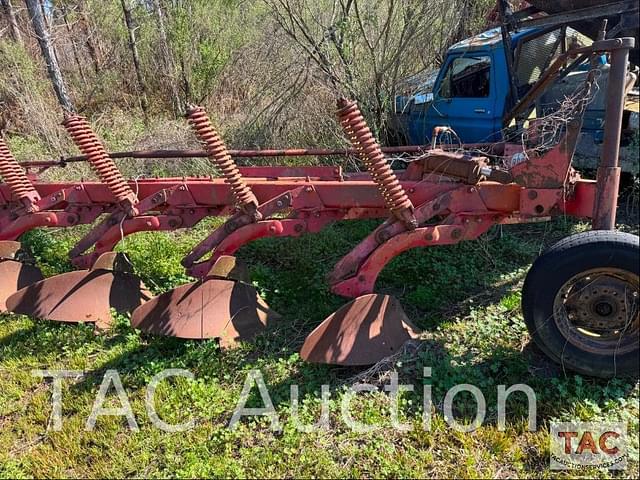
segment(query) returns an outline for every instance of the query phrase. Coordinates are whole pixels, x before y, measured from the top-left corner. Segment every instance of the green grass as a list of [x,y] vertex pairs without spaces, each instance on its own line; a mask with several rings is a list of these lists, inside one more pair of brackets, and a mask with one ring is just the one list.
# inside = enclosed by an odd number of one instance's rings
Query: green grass
[[[398,358],[393,366],[403,382],[417,387],[401,398],[401,411],[417,427],[407,434],[388,429],[362,434],[352,432],[340,419],[340,400],[356,377],[381,385],[387,381],[389,371],[364,372],[360,369],[306,364],[297,353],[307,333],[345,300],[330,293],[324,279],[331,266],[373,228],[376,222],[339,223],[316,235],[293,239],[264,239],[244,247],[238,255],[249,263],[254,284],[283,319],[267,332],[233,350],[221,351],[214,341],[198,342],[145,336],[130,328],[126,318],[119,317],[112,332],[96,336],[90,326],[59,325],[11,315],[0,316],[0,465],[0,477],[205,477],[558,477],[548,469],[548,427],[551,420],[627,421],[633,457],[637,457],[639,388],[635,381],[619,379],[604,381],[564,373],[531,345],[520,311],[520,288],[527,269],[543,247],[585,226],[562,219],[551,223],[494,229],[483,239],[454,246],[412,250],[395,259],[378,279],[377,291],[397,295],[413,322],[426,331],[414,352]],[[185,234],[139,234],[128,238],[124,246],[142,279],[157,293],[188,281],[178,261],[212,226],[211,221]],[[471,434],[456,433],[443,421],[442,400],[449,387],[463,382],[479,386],[487,400],[487,422]],[[249,370],[261,370],[284,429],[272,433],[267,419],[243,420],[235,431],[227,428]],[[83,430],[105,370],[118,370],[141,431],[130,432],[123,417],[102,417],[93,432]],[[65,253],[80,234],[80,228],[70,232],[36,231],[25,238],[47,276],[70,269]],[[155,374],[167,368],[184,368],[194,373],[195,380],[180,378],[161,384],[156,395],[159,415],[169,423],[195,419],[195,429],[181,433],[167,434],[153,427],[144,407],[145,387]],[[538,432],[527,432],[525,396],[513,395],[508,402],[507,431],[499,431],[496,424],[496,386],[526,383],[536,391],[538,403]],[[63,430],[46,431],[51,413],[51,385],[31,375],[31,369],[74,369],[86,372],[82,380],[64,382]],[[307,423],[319,418],[320,385],[331,384],[331,428],[327,431],[300,434],[293,425],[289,392],[292,383],[300,385],[300,418]],[[389,396],[382,392],[360,396],[353,404],[351,414],[361,422],[389,425]],[[420,427],[422,384],[432,384],[435,408],[429,433]],[[474,404],[461,394],[455,408],[460,421],[474,416]],[[631,461],[623,476],[638,477],[638,461]],[[583,476],[609,477],[607,471],[589,470]],[[423,367],[432,367],[432,378],[423,379]],[[260,405],[256,389],[249,402]]]

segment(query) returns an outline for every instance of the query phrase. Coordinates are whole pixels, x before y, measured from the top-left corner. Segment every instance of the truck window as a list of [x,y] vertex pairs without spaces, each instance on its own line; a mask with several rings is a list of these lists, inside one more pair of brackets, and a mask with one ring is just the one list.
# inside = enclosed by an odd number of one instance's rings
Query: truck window
[[522,95],[529,85],[530,86],[537,81],[542,73],[551,63],[555,57],[562,53],[563,46],[561,41],[563,37],[563,30],[560,28],[525,41],[517,53],[518,57],[516,63],[516,74]]
[[443,79],[439,93],[442,98],[468,98],[489,97],[491,61],[489,56],[478,56],[476,57],[459,57],[454,59],[449,65]]

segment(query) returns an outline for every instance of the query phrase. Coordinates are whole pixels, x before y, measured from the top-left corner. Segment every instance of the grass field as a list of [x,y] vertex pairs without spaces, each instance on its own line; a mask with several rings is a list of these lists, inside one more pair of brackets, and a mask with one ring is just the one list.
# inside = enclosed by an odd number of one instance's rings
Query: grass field
[[[413,322],[425,331],[422,341],[393,362],[370,371],[306,364],[297,353],[307,333],[345,300],[331,294],[323,278],[333,264],[376,225],[369,221],[336,224],[319,234],[295,239],[262,240],[243,248],[238,255],[249,263],[252,279],[272,308],[284,315],[281,321],[251,344],[221,352],[214,341],[199,342],[147,337],[129,327],[127,318],[118,318],[115,330],[96,336],[90,326],[59,325],[8,315],[0,317],[0,463],[0,477],[329,477],[553,477],[559,474],[549,470],[549,421],[570,419],[627,421],[633,458],[622,475],[637,478],[639,390],[636,380],[596,380],[575,375],[548,361],[530,341],[520,312],[520,287],[529,266],[544,247],[587,226],[561,218],[551,223],[497,228],[480,240],[455,246],[409,251],[393,261],[378,279],[378,291],[398,296]],[[370,433],[354,433],[340,418],[340,402],[350,384],[363,380],[382,386],[388,382],[390,368],[399,372],[401,382],[415,384],[415,393],[403,394],[400,404],[405,420],[416,428],[405,434],[386,427]],[[178,260],[212,227],[209,222],[188,233],[137,235],[126,239],[124,247],[145,283],[157,293],[187,281]],[[460,382],[479,386],[487,401],[487,421],[473,433],[454,432],[444,421],[441,402],[447,390]],[[283,427],[280,432],[271,432],[267,418],[242,420],[235,430],[227,428],[247,375],[252,368],[261,370]],[[130,432],[124,417],[101,417],[92,433],[83,429],[105,371],[117,369],[140,429]],[[70,269],[65,254],[82,229],[73,232],[36,231],[25,240],[48,275]],[[167,422],[195,421],[194,429],[180,433],[165,433],[152,425],[144,405],[146,385],[155,374],[167,368],[186,368],[196,379],[177,378],[160,384],[156,396],[159,415]],[[496,386],[526,383],[537,393],[537,432],[527,432],[525,396],[513,395],[508,402],[506,431],[499,431],[496,420]],[[51,384],[31,374],[31,369],[71,369],[85,372],[81,379],[63,382],[63,430],[46,430],[51,416]],[[300,385],[300,419],[310,423],[319,416],[321,384],[331,385],[330,429],[306,434],[295,429],[289,395],[291,384]],[[389,426],[390,397],[383,391],[360,395],[352,404],[352,417],[366,423]],[[422,384],[432,385],[434,405],[430,432],[421,427]],[[454,405],[459,422],[474,416],[475,404],[462,394]],[[615,476],[605,471],[589,470],[579,473],[587,478]],[[432,378],[423,379],[423,367],[432,367]],[[261,405],[255,389],[250,400],[255,407]],[[117,396],[111,395],[108,404],[118,406]]]

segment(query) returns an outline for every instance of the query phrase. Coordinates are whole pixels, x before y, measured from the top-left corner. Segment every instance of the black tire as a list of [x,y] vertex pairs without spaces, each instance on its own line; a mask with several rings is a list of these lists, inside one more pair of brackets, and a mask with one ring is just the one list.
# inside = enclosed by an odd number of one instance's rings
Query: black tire
[[522,295],[522,305],[525,322],[534,341],[545,354],[565,368],[585,375],[607,378],[618,376],[637,376],[639,371],[638,313],[640,304],[638,281],[640,267],[639,238],[635,235],[614,231],[589,231],[567,237],[544,252],[533,264],[525,280]]

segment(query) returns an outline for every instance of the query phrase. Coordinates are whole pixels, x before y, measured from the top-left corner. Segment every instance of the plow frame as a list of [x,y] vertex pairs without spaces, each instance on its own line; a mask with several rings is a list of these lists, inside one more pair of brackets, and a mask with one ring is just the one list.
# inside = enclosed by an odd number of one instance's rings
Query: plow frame
[[[220,256],[233,254],[242,246],[258,238],[295,236],[317,232],[334,221],[364,218],[387,218],[384,222],[339,262],[329,277],[333,292],[352,298],[372,291],[379,273],[392,258],[410,248],[452,244],[477,238],[495,224],[541,221],[561,214],[593,219],[594,229],[612,229],[614,224],[619,169],[617,162],[627,57],[634,39],[597,40],[592,46],[579,49],[581,55],[610,52],[611,58],[604,150],[596,181],[584,180],[570,167],[576,138],[581,126],[581,118],[568,124],[565,135],[556,146],[542,154],[529,151],[526,160],[501,173],[506,181],[487,181],[487,175],[466,179],[449,177],[461,156],[439,149],[427,150],[402,171],[396,171],[399,186],[406,194],[416,225],[401,221],[400,215],[389,215],[389,207],[375,182],[365,173],[345,173],[338,167],[245,167],[238,170],[257,201],[258,216],[254,217],[236,208],[229,183],[220,177],[142,179],[122,185],[132,205],[126,210],[111,186],[101,182],[52,183],[34,182],[39,197],[32,212],[21,210],[7,187],[0,184],[0,240],[16,240],[25,232],[38,227],[65,227],[91,223],[104,214],[108,215],[82,238],[70,252],[71,262],[78,268],[90,268],[102,254],[112,250],[125,236],[144,231],[169,231],[194,226],[205,217],[228,216],[227,220],[189,253],[182,262],[190,275],[204,278]],[[440,167],[434,169],[434,157],[443,159]],[[542,90],[536,84],[531,91]]]

